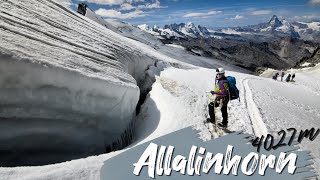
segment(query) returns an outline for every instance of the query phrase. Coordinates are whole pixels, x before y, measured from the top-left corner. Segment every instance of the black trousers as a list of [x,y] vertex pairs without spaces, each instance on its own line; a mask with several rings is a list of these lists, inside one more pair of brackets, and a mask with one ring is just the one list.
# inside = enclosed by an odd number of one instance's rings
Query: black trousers
[[[228,117],[227,106],[228,100],[226,100],[228,99],[224,100],[221,108],[222,117],[223,119],[222,124],[227,125],[228,123]],[[209,103],[208,107],[209,111],[210,121],[211,123],[215,123],[215,119],[214,106],[217,107],[219,107],[219,103],[218,102],[220,101],[216,101],[213,103],[214,102]]]

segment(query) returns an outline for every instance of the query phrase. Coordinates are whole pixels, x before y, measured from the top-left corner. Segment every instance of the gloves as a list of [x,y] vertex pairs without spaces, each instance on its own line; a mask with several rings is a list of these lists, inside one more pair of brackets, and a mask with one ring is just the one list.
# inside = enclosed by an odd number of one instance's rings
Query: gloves
[[213,95],[216,93],[213,91],[209,92]]

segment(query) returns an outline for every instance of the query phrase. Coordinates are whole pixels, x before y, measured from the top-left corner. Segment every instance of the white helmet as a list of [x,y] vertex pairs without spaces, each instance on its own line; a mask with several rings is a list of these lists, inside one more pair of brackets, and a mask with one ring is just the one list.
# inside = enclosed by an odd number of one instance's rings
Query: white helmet
[[216,73],[219,74],[224,74],[225,72],[224,68],[218,68],[217,70],[216,68]]

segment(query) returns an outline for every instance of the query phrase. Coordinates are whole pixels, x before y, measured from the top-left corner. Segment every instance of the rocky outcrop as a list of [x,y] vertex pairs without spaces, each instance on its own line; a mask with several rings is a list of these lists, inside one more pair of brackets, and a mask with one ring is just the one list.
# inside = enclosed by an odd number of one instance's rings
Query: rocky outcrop
[[313,55],[312,53],[311,57],[306,57],[302,58],[299,62],[298,61],[295,67],[296,68],[315,67],[314,66],[320,63],[320,48],[318,47],[315,51],[314,49]]
[[[262,43],[259,38],[253,39],[252,37],[248,38],[241,36],[237,37],[230,37],[227,39],[220,39],[210,38],[206,39],[178,40],[171,40],[174,44],[179,44],[183,46],[192,53],[198,52],[195,54],[208,57],[216,58],[253,71],[257,68],[262,67],[267,67],[277,69],[285,69],[294,67],[298,61],[299,61],[304,57],[310,57],[318,44],[289,37],[263,39]],[[169,41],[167,40],[163,42]]]

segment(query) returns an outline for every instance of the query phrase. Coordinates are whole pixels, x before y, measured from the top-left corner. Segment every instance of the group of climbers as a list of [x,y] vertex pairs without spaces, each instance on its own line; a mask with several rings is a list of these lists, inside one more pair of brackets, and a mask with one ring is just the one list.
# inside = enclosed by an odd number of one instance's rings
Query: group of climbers
[[[292,75],[290,74],[289,73],[285,79],[286,82],[294,82],[295,74],[294,72]],[[272,79],[277,80],[278,76],[279,76],[279,72],[276,72],[272,77]],[[282,82],[285,75],[285,73],[283,72],[281,72],[281,80]]]

